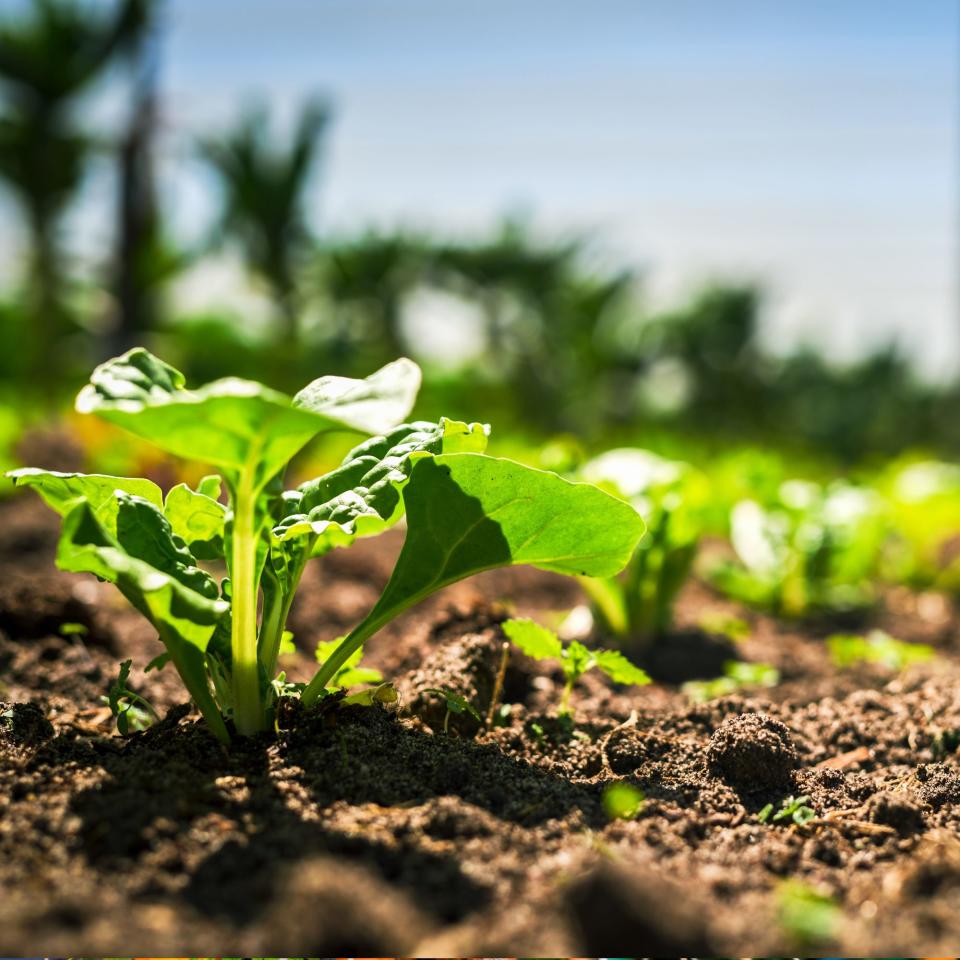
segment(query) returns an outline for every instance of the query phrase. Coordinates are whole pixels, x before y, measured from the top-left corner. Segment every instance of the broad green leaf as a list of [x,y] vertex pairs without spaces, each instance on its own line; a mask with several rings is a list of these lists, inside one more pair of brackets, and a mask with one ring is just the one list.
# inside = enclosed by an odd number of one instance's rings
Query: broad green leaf
[[115,494],[117,490],[145,499],[159,508],[162,503],[161,489],[151,481],[145,479],[116,477],[96,474],[63,473],[32,468],[23,468],[8,473],[17,486],[29,486],[34,488],[51,508],[63,517],[80,501],[86,501],[95,515],[108,531],[115,533],[119,501]]
[[178,484],[168,492],[163,505],[163,511],[173,530],[189,547],[194,556],[208,560],[222,558],[224,554],[224,536],[228,509],[215,498],[219,493],[219,477],[215,477],[216,491],[213,496],[199,491],[206,488],[213,494],[214,488],[206,477],[196,492],[185,484]]
[[530,619],[524,618],[516,618],[504,621],[501,626],[507,637],[526,655],[538,660],[560,659],[563,652],[562,643],[554,632]]
[[319,378],[297,393],[293,399],[294,406],[324,415],[364,433],[383,434],[410,413],[421,383],[421,371],[414,362],[406,358],[401,358],[385,366],[364,380],[332,376]]
[[[226,603],[196,590],[189,585],[200,581],[175,553],[172,558],[173,575],[132,556],[104,528],[88,504],[81,500],[65,517],[57,554],[57,564],[64,570],[90,573],[115,584],[128,600],[155,626],[187,688],[217,736],[226,741],[228,735],[209,690],[205,668],[204,652],[218,622],[229,607]],[[128,542],[139,541],[127,526],[146,512],[141,508],[129,513],[122,511],[119,526]],[[155,551],[165,564],[171,557],[165,544]],[[157,517],[164,522],[159,510],[153,508]]]
[[339,661],[405,609],[443,587],[480,571],[513,564],[529,564],[560,573],[610,577],[626,565],[643,531],[643,522],[632,506],[586,483],[572,483],[550,473],[475,453],[458,453],[418,459],[403,492],[407,516],[407,536],[392,576],[376,605],[306,688],[303,700],[308,706],[318,698]]
[[438,423],[419,422],[399,426],[385,436],[371,438],[348,453],[340,467],[323,477],[307,482],[285,496],[283,518],[274,529],[274,536],[282,542],[298,536],[313,536],[312,556],[319,556],[333,548],[348,545],[357,538],[378,534],[398,520],[404,511],[400,488],[406,481],[418,457],[453,452],[481,452],[486,444],[488,428],[478,423],[469,424],[443,419]]
[[196,565],[196,560],[181,539],[175,535],[168,520],[158,508],[144,499],[118,492],[116,496],[119,504],[117,519],[116,539],[120,547],[131,557],[149,564],[153,568],[176,579],[179,583],[209,599],[216,600],[219,595],[217,584],[211,576]]
[[313,383],[295,399],[254,382],[233,378],[218,380],[192,391],[184,388],[184,376],[139,347],[98,367],[76,400],[77,411],[96,414],[178,456],[205,461],[219,467],[233,483],[245,468],[253,472],[252,482],[258,490],[274,476],[306,442],[322,431],[346,429],[388,428],[410,412],[420,375],[412,361],[397,361],[363,381],[327,377]]
[[566,481],[558,476],[506,460],[461,452],[418,461],[404,490],[408,531],[396,568],[375,609],[380,617],[392,609],[402,609],[439,588],[482,570],[513,564],[529,564],[557,572],[587,576],[609,576],[619,571],[629,559],[644,528],[634,508],[591,485]]
[[593,652],[596,667],[617,683],[635,685],[645,685],[650,683],[650,678],[645,672],[630,661],[620,651],[608,650],[598,650]]

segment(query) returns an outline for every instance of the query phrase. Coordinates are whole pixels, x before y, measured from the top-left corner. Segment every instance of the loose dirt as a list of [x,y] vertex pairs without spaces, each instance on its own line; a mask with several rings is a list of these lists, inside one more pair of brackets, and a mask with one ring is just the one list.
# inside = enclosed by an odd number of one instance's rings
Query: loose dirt
[[[285,706],[276,732],[223,749],[188,709],[173,671],[142,673],[161,648],[149,628],[108,586],[53,569],[56,523],[40,505],[25,497],[0,508],[0,955],[464,955],[590,956],[627,952],[633,955],[951,955],[960,943],[960,639],[955,612],[945,598],[890,590],[873,622],[902,639],[935,644],[938,658],[897,675],[875,665],[837,672],[822,643],[832,624],[789,625],[737,608],[694,580],[681,598],[677,634],[647,663],[658,683],[630,691],[588,674],[574,691],[575,726],[555,717],[562,679],[557,669],[513,654],[507,668],[497,725],[486,730],[465,714],[453,716],[444,735],[444,703],[426,689],[449,686],[486,714],[505,640],[498,623],[514,611],[548,620],[580,600],[575,583],[527,569],[499,571],[449,589],[388,628],[370,644],[367,661],[396,682],[401,709]],[[283,664],[293,678],[307,678],[316,641],[340,636],[373,603],[399,546],[398,534],[335,553],[311,568],[290,623],[300,650]],[[771,663],[782,672],[779,687],[692,705],[677,685],[732,656]],[[134,659],[133,686],[155,703],[165,719],[148,731],[120,738],[101,699],[121,658]],[[646,802],[635,820],[608,820],[603,789],[622,780],[645,792]],[[750,637],[737,645],[698,629],[705,613],[738,615],[751,623]],[[806,796],[814,816],[804,824],[758,822],[759,811],[790,796]],[[796,897],[827,896],[836,908],[799,911]]]

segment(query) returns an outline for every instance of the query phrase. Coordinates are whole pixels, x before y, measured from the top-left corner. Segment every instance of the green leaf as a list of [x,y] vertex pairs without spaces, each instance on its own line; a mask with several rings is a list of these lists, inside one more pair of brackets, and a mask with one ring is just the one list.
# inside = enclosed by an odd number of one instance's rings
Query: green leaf
[[[229,738],[209,690],[205,669],[204,652],[219,620],[229,606],[210,592],[207,575],[190,564],[182,549],[163,541],[165,519],[154,505],[120,493],[117,536],[110,536],[87,502],[80,500],[65,518],[57,553],[57,563],[63,570],[91,573],[116,585],[124,595],[156,628],[188,690],[217,736],[226,742]],[[165,569],[153,565],[149,560],[131,556],[126,547],[141,549]],[[153,534],[160,537],[161,542],[150,544]]]
[[574,682],[587,671],[596,665],[595,653],[578,641],[573,640],[564,648],[561,661],[564,672],[569,681]]
[[303,484],[284,498],[284,516],[274,529],[274,536],[281,541],[304,535],[315,537],[311,552],[318,557],[335,547],[350,545],[356,538],[378,534],[398,520],[404,511],[400,488],[405,484],[417,458],[425,455],[455,452],[482,452],[486,445],[488,427],[478,423],[469,424],[442,418],[438,424],[422,422],[401,425],[385,436],[371,438],[348,453],[340,467],[324,476]]
[[185,484],[176,485],[168,493],[163,504],[163,511],[175,534],[185,542],[197,558],[211,560],[224,557],[224,536],[228,509],[215,498],[219,495],[219,477],[201,480],[201,489],[206,483],[206,489],[212,492],[214,487],[206,481],[216,479],[216,492],[213,496],[193,490]]
[[603,803],[604,809],[610,819],[635,819],[642,810],[645,799],[643,792],[639,789],[627,783],[620,782],[608,785],[603,794]]
[[386,705],[398,702],[399,696],[392,682],[386,682],[345,697],[339,702],[343,705],[372,706],[377,704]]
[[218,380],[193,391],[184,388],[184,376],[142,348],[137,348],[96,368],[89,383],[79,394],[75,405],[80,413],[94,413],[178,456],[210,463],[221,469],[232,483],[245,468],[254,472],[254,485],[258,490],[274,476],[306,442],[322,431],[342,429],[387,430],[410,411],[419,381],[419,371],[411,361],[401,360],[382,369],[364,381],[322,377],[293,398],[254,382],[233,378]]
[[479,713],[471,703],[463,696],[446,688],[428,688],[423,691],[440,696],[445,702],[446,709],[452,713],[459,714],[468,713],[478,721],[482,723],[483,719]]
[[561,573],[610,577],[627,563],[643,530],[643,522],[631,506],[589,484],[572,483],[557,476],[509,461],[472,453],[458,453],[417,460],[403,493],[407,515],[407,537],[390,580],[372,611],[346,639],[342,649],[318,673],[303,695],[308,706],[319,696],[339,656],[346,656],[402,611],[440,588],[478,572],[510,564],[529,564]]
[[150,480],[116,477],[96,474],[62,473],[32,468],[23,468],[8,473],[17,486],[29,486],[34,488],[51,508],[63,517],[80,501],[86,501],[98,519],[110,533],[115,533],[119,501],[114,494],[117,490],[145,499],[159,508],[163,502],[160,488]]
[[645,685],[651,682],[648,675],[618,651],[606,650],[596,650],[594,654],[595,666],[608,676],[612,680],[617,683],[635,685]]
[[532,620],[527,618],[516,618],[504,621],[501,626],[506,635],[524,654],[537,660],[560,659],[563,652],[562,643],[554,632]]
[[400,610],[446,585],[483,570],[511,564],[529,564],[560,573],[605,576],[618,572],[627,562],[644,527],[633,508],[589,484],[572,483],[557,476],[509,461],[463,452],[417,461],[404,494],[407,511],[408,533],[394,572],[375,609],[382,616],[392,610]]
[[294,406],[317,413],[364,433],[381,434],[389,430],[409,413],[412,408],[421,383],[421,375],[418,365],[406,358],[401,358],[385,366],[364,380],[332,376],[319,378],[297,393],[293,400]]

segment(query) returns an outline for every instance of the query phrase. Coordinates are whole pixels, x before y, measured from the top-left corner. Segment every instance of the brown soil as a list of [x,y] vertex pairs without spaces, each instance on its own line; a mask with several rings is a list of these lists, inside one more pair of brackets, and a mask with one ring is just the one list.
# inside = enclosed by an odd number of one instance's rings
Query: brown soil
[[[960,634],[954,612],[943,598],[890,591],[874,621],[902,639],[935,644],[939,658],[896,676],[874,665],[837,673],[822,644],[830,624],[801,628],[740,610],[693,581],[681,600],[675,650],[666,647],[649,661],[660,683],[628,691],[588,674],[575,691],[576,726],[572,731],[555,718],[560,678],[552,667],[513,656],[503,685],[507,716],[491,730],[458,716],[443,734],[444,708],[426,688],[449,686],[486,711],[504,640],[498,624],[509,608],[544,618],[579,601],[575,584],[531,570],[500,571],[450,589],[392,626],[372,642],[367,661],[394,679],[403,697],[400,714],[377,707],[283,711],[280,731],[223,750],[186,708],[173,670],[143,674],[142,667],[161,649],[148,627],[105,585],[53,569],[56,522],[29,497],[0,507],[0,955],[497,955],[558,956],[611,954],[757,956],[829,951],[839,955],[952,955],[960,943]],[[293,677],[308,677],[315,642],[339,636],[374,601],[399,544],[395,535],[334,554],[311,570],[291,620],[300,652],[284,664]],[[675,683],[732,655],[778,666],[783,683],[755,698],[736,696],[692,706]],[[133,682],[166,716],[145,733],[120,738],[101,699],[121,657],[134,659]],[[806,928],[790,920],[789,879],[834,898],[836,922]],[[648,798],[637,819],[608,821],[601,801],[607,784],[632,783]],[[751,637],[735,647],[696,628],[705,612],[733,613],[751,622]],[[804,824],[760,824],[757,813],[791,795],[807,795],[815,817]],[[60,635],[62,623],[83,624],[86,633]]]

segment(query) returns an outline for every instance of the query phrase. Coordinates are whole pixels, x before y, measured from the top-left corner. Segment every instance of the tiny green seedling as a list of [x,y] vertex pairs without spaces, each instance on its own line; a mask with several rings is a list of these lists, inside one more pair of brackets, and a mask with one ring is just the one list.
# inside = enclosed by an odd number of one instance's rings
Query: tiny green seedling
[[444,718],[443,730],[445,734],[449,733],[449,721],[452,714],[469,714],[482,725],[484,721],[480,714],[466,698],[446,688],[427,688],[424,692],[439,696],[444,700],[446,711]]
[[816,812],[809,806],[810,796],[795,797],[791,795],[782,801],[778,811],[772,803],[766,805],[757,815],[757,820],[764,824],[769,823],[773,824],[791,822],[800,826],[804,825],[816,818]]
[[935,651],[928,645],[904,642],[896,639],[883,630],[872,630],[865,636],[858,635],[838,634],[831,635],[826,642],[834,665],[840,669],[845,669],[857,663],[867,662],[880,664],[890,670],[899,672],[910,664],[928,661],[934,657]]
[[120,734],[126,736],[131,732],[145,730],[158,721],[159,716],[155,708],[144,698],[129,688],[128,684],[132,661],[128,659],[121,663],[118,675],[109,688],[107,696],[101,698],[102,702],[108,705]]
[[[483,570],[522,563],[573,576],[611,577],[626,565],[643,531],[643,521],[629,505],[587,483],[572,483],[550,473],[485,455],[488,427],[452,421],[402,423],[412,408],[420,382],[420,369],[408,359],[396,360],[362,381],[335,376],[318,378],[292,397],[251,381],[229,378],[188,390],[183,374],[139,347],[96,368],[75,402],[79,412],[100,416],[178,457],[201,457],[220,473],[204,479],[195,490],[181,483],[165,495],[151,480],[24,469],[10,473],[18,485],[32,486],[63,519],[56,563],[65,571],[91,573],[111,583],[153,624],[187,690],[215,735],[228,744],[232,730],[247,736],[273,728],[277,696],[299,693],[304,707],[314,706],[343,674],[367,641],[408,608],[446,586]],[[313,679],[301,688],[277,679],[277,666],[291,605],[308,560],[395,526],[405,515],[407,536],[390,578],[375,606],[324,659]],[[285,491],[282,477],[290,460],[314,437],[336,431],[350,431],[370,437],[348,453],[339,469]],[[220,503],[221,485],[226,484],[229,504]],[[225,566],[229,576],[219,581],[214,575]]]
[[603,794],[603,804],[605,812],[611,820],[617,819],[634,820],[641,813],[645,800],[645,796],[641,790],[627,783],[621,782],[608,785]]
[[504,621],[502,627],[508,638],[525,654],[537,660],[551,660],[559,662],[564,674],[565,680],[559,711],[562,716],[571,716],[570,697],[575,684],[588,670],[596,668],[618,683],[633,685],[644,685],[650,682],[648,675],[618,651],[588,648],[575,640],[565,645],[554,632],[530,619],[518,618]]
[[710,680],[700,681],[689,681],[683,684],[683,692],[694,702],[705,702],[727,696],[742,690],[775,687],[780,681],[780,672],[770,664],[731,660],[724,663],[722,676]]
[[837,933],[842,917],[840,907],[830,895],[797,879],[789,879],[780,883],[776,894],[778,921],[783,931],[799,947],[816,947],[831,941]]
[[89,631],[86,625],[81,623],[69,622],[65,622],[60,624],[58,631],[62,637],[77,636],[83,637],[87,635]]

